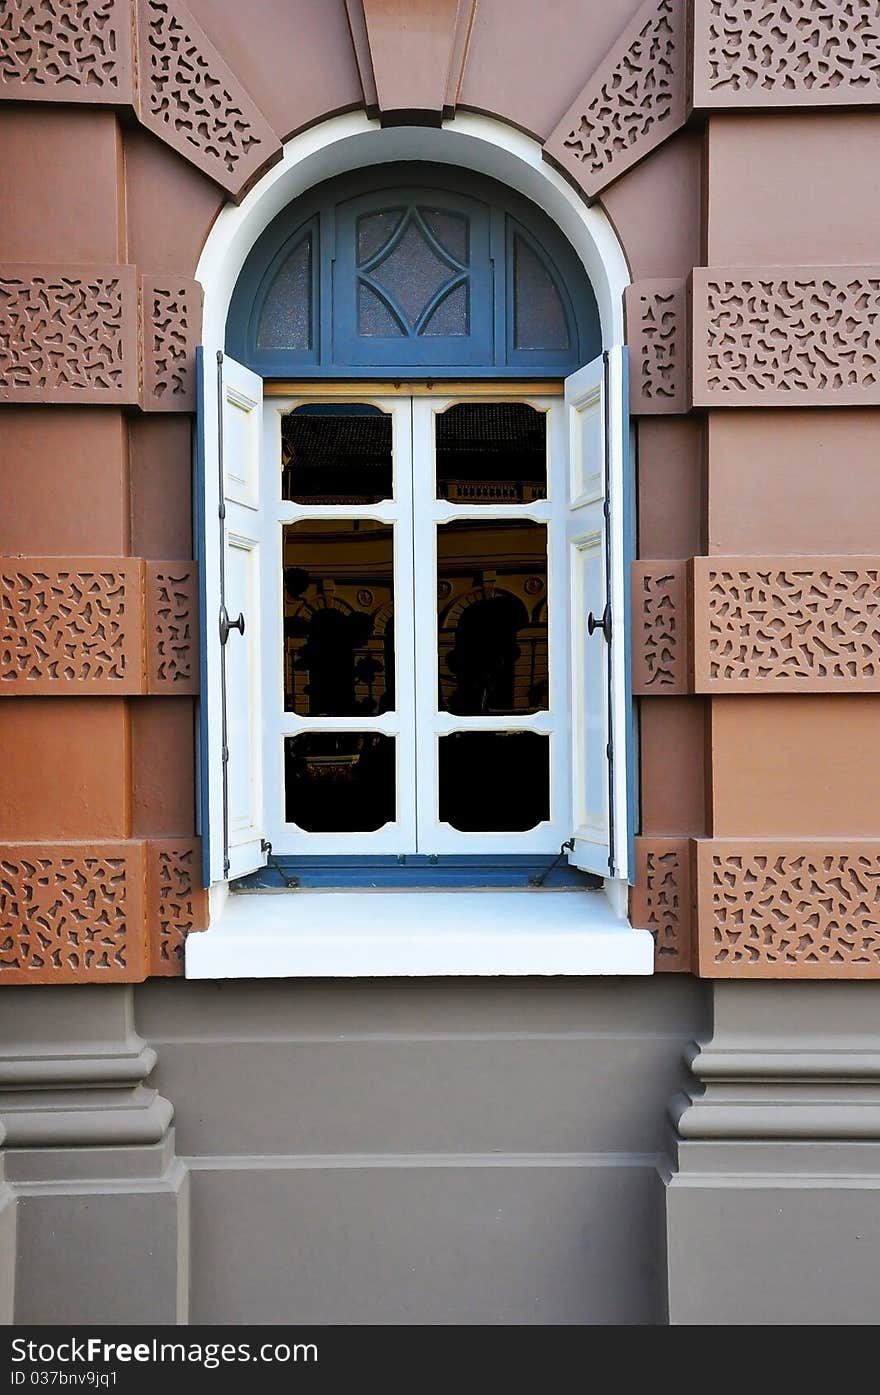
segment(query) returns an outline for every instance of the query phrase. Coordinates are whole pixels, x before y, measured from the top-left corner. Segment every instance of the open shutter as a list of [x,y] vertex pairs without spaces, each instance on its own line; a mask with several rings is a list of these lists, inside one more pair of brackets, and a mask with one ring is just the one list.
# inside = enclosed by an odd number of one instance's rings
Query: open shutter
[[618,346],[571,375],[564,384],[569,430],[569,491],[567,533],[572,609],[571,643],[573,752],[572,771],[573,846],[568,857],[575,866],[604,877],[627,877],[629,830],[626,772],[632,761],[629,699],[627,695],[627,648],[626,541],[630,527],[627,507],[628,439],[629,430],[626,397],[626,350]]
[[203,638],[200,761],[200,808],[207,883],[237,878],[264,865],[262,802],[262,729],[260,717],[260,602],[262,381],[255,373],[220,353],[215,361],[202,363],[197,459],[202,486],[197,490],[203,586],[202,604]]

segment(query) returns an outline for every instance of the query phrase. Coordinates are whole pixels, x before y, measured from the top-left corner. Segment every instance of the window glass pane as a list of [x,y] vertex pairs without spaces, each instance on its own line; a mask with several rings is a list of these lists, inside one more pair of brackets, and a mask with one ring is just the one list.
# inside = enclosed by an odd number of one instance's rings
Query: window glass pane
[[526,404],[512,403],[459,403],[436,417],[436,461],[437,497],[448,501],[499,503],[529,502],[545,497],[547,488],[546,437],[546,414]]
[[282,498],[288,501],[311,504],[369,504],[392,498],[392,420],[390,415],[369,404],[346,403],[342,404],[305,404],[282,418]]
[[395,738],[375,733],[309,733],[285,738],[285,798],[286,820],[309,832],[373,832],[396,819]]
[[537,522],[459,521],[438,526],[438,590],[439,710],[461,715],[531,713],[546,709],[548,702],[547,554],[546,526]]
[[382,287],[395,307],[412,327],[435,293],[457,273],[435,253],[417,222],[410,220],[401,238],[385,258],[370,271],[371,278]]
[[469,259],[468,238],[468,221],[463,215],[445,210],[419,208],[419,212],[429,230],[445,252],[462,266],[466,265]]
[[427,320],[421,332],[429,336],[462,336],[468,334],[468,296],[466,284],[461,284],[444,297]]
[[357,222],[357,237],[358,245],[357,254],[358,264],[362,265],[378,253],[391,238],[399,225],[404,213],[404,208],[392,208],[361,216]]
[[311,304],[311,234],[307,234],[283,263],[270,288],[263,305],[259,321],[256,344],[257,348],[303,350],[310,348],[312,311]]
[[558,290],[541,260],[523,238],[515,235],[513,248],[514,268],[514,349],[529,349],[565,350],[570,346],[565,313]]
[[387,337],[401,337],[405,335],[405,331],[378,295],[366,283],[360,282],[358,288],[358,332],[364,336]]
[[393,527],[366,520],[318,520],[301,521],[283,526],[283,610],[285,710],[309,717],[374,715],[394,708]]
[[499,832],[528,830],[549,818],[549,737],[529,732],[461,732],[439,738],[439,816],[442,821],[463,832]]

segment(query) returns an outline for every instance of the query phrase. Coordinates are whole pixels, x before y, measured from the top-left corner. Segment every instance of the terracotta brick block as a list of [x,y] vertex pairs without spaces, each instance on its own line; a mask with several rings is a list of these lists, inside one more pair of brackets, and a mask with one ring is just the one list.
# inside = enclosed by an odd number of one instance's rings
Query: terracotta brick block
[[140,405],[146,411],[195,411],[195,350],[200,341],[202,298],[202,287],[194,280],[158,275],[140,277],[142,375]]
[[413,0],[345,0],[367,111],[388,120],[433,118],[429,124],[454,116],[476,7],[475,0],[431,0],[418,6],[416,19]]
[[190,559],[193,551],[192,510],[192,421],[187,415],[155,413],[129,415],[131,549],[133,554],[148,559]]
[[813,5],[793,4],[788,0],[761,0],[761,4],[742,0],[693,0],[693,104],[697,109],[814,107],[824,105],[876,104],[880,99],[880,14],[873,5],[824,0]]
[[145,631],[147,668],[147,691],[158,694],[196,694],[199,688],[198,572],[195,562],[151,562],[145,563],[146,581]]
[[693,684],[696,692],[880,691],[880,557],[850,557],[694,558],[692,565],[693,591]]
[[204,930],[208,922],[207,892],[200,887],[201,855],[200,839],[174,839],[147,842],[147,914],[148,976],[182,976],[184,972],[184,944],[188,934]]
[[634,415],[679,414],[687,412],[688,374],[687,294],[685,280],[665,278],[639,281],[625,290],[627,340],[630,346],[630,409]]
[[144,844],[136,842],[48,843],[0,845],[0,984],[141,982],[146,974],[145,920],[144,915],[145,877]]
[[692,926],[690,844],[688,838],[656,838],[640,837],[635,839],[635,883],[632,890],[630,911],[633,927],[651,930],[655,940],[655,970],[678,972],[691,970],[691,930]]
[[686,116],[686,0],[646,0],[548,139],[544,148],[546,154],[592,197],[685,124]]
[[195,732],[193,698],[170,695],[159,701],[152,697],[126,699],[130,720],[131,764],[131,834],[138,838],[192,837],[195,826]]
[[880,845],[879,841],[715,840],[695,842],[697,972],[704,978],[880,979]]
[[683,560],[668,561],[633,562],[631,572],[632,600],[632,670],[633,692],[644,695],[674,695],[688,691],[688,642],[686,564]]
[[864,406],[880,402],[880,265],[811,267],[695,268],[692,275],[692,398],[694,406]]
[[0,402],[44,402],[135,403],[138,395],[137,292],[135,267],[124,265],[83,266],[62,264],[0,263]]
[[62,5],[52,0],[4,0],[5,21],[0,29],[0,96],[22,100],[71,103],[96,102],[119,105],[132,101],[133,85],[131,42],[131,0],[91,0],[87,3]]
[[125,694],[142,692],[143,677],[142,602],[142,562],[131,559],[71,559],[29,558],[0,560],[0,695],[15,695],[76,692]]

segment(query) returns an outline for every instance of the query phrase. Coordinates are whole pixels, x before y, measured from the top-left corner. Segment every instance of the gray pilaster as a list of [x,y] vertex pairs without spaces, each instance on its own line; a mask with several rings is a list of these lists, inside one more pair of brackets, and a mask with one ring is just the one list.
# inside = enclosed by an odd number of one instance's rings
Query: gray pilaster
[[714,1018],[710,1039],[693,1046],[690,1059],[694,1087],[674,1098],[669,1109],[674,1131],[666,1180],[667,1272],[670,1322],[722,1325],[776,1323],[876,1323],[880,1314],[880,986],[868,983],[720,983],[713,984]]
[[[5,1172],[14,1205],[12,1222],[5,1218],[0,1191],[0,1228],[14,1225],[15,1270],[12,1315],[16,1322],[186,1322],[188,1303],[188,1175],[174,1153],[171,1104],[146,1083],[157,1057],[135,1032],[130,987],[20,988],[6,998],[0,1031],[0,1123],[6,1130]],[[0,1259],[0,1305],[3,1293],[3,1271]]]

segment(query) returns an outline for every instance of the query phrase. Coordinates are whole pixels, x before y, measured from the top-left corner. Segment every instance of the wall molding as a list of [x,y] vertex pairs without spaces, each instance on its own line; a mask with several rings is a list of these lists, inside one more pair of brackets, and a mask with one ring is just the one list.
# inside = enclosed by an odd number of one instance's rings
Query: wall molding
[[633,927],[650,930],[655,940],[655,972],[689,972],[692,966],[691,940],[692,934],[691,858],[690,841],[687,837],[660,837],[642,836],[635,839],[635,879],[631,897],[630,916]]
[[691,283],[692,356],[692,402],[695,407],[741,406],[745,407],[869,405],[880,403],[880,264],[872,266],[719,268],[694,268]]
[[129,558],[20,558],[0,558],[0,696],[59,695],[190,695],[198,692],[197,564],[191,561],[155,562]]
[[711,839],[694,841],[695,927],[696,970],[701,978],[880,979],[880,840]]
[[695,692],[880,692],[880,556],[730,558],[696,557],[691,562],[692,590],[691,603],[693,686]]

